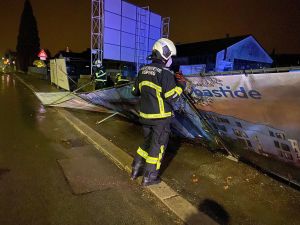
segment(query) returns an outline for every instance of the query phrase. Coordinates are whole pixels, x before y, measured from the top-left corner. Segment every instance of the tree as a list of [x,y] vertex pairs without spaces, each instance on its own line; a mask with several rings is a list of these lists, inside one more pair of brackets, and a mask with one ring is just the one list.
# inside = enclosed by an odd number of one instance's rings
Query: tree
[[20,69],[23,71],[27,72],[28,66],[32,64],[37,55],[39,50],[40,50],[40,41],[38,33],[37,23],[35,17],[34,17],[32,8],[31,4],[29,0],[25,0],[24,4],[24,8],[21,17],[19,28],[19,32],[17,44],[17,63],[18,69]]

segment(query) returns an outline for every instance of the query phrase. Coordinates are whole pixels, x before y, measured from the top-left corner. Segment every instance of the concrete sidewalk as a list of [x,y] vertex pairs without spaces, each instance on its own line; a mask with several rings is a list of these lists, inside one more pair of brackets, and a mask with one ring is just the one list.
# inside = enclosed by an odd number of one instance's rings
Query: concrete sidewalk
[[[174,207],[177,209],[172,209],[181,219],[190,224],[196,224],[192,221],[209,217],[219,224],[263,224],[270,225],[295,224],[300,224],[300,217],[298,213],[300,209],[300,193],[272,179],[241,163],[237,163],[230,161],[218,154],[214,154],[210,152],[198,145],[187,143],[183,143],[175,138],[170,141],[167,157],[163,171],[163,179],[175,192],[168,192],[161,188],[165,196],[159,198],[163,201],[169,197],[175,199],[178,195],[188,206],[194,205],[188,210],[180,215],[181,212],[184,207],[173,202],[165,203],[169,208]],[[121,166],[129,170],[131,158],[134,155],[137,145],[142,142],[141,128],[137,125],[132,123],[121,117],[117,116],[110,119],[99,125],[95,123],[108,115],[82,111],[69,110],[61,112],[66,118],[70,116],[76,120],[73,124],[82,124],[88,127],[92,133],[97,133],[106,138],[106,142],[113,143],[119,150],[113,158],[123,157],[125,164]],[[40,90],[45,91],[53,91],[54,89],[46,81],[37,79],[27,75],[21,75],[24,80]],[[209,219],[207,223],[214,222]],[[84,128],[76,128],[80,131]],[[194,219],[191,214],[195,215]]]
[[93,145],[88,142],[85,137],[78,132],[62,117],[58,114],[55,108],[45,108],[31,91],[11,75],[0,75],[0,100],[1,104],[0,115],[0,220],[1,225],[102,225],[118,224],[127,225],[139,224],[150,225],[179,225],[183,224],[178,217],[147,191],[138,184],[128,179],[128,173],[120,169],[105,156],[96,151]]

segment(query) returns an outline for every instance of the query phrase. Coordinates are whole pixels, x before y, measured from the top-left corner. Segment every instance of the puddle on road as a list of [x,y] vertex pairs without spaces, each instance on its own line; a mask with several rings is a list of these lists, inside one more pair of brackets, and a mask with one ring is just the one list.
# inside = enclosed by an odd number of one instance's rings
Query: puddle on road
[[60,142],[64,147],[68,149],[82,147],[87,145],[87,143],[82,139],[78,139],[79,138],[75,139],[61,139]]

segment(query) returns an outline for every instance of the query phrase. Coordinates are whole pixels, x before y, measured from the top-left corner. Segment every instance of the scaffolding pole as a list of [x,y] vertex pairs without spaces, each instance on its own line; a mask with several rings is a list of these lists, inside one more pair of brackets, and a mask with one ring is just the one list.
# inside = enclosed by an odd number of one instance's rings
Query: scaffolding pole
[[170,24],[170,17],[164,17],[166,18],[162,18],[161,34],[162,37],[165,38],[169,38]]
[[97,70],[96,66],[102,66],[103,60],[103,47],[104,19],[104,0],[91,0],[91,75],[94,75]]
[[136,71],[138,74],[139,69],[144,65],[146,64],[146,60],[148,51],[148,44],[149,46],[148,39],[149,35],[150,17],[150,13],[149,6],[141,8],[137,8],[137,12],[136,19],[137,17],[136,32],[136,51],[135,55]]

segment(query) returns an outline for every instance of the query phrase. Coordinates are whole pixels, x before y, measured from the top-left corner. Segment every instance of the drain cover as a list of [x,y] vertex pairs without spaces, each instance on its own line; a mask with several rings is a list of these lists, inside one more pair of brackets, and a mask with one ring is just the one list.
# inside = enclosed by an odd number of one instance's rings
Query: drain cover
[[118,168],[106,159],[93,157],[80,157],[77,158],[58,160],[58,162],[62,168],[64,174],[74,194],[82,194],[110,188],[122,185],[122,180],[124,179],[120,173]]

